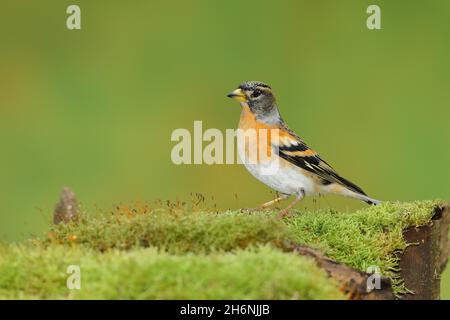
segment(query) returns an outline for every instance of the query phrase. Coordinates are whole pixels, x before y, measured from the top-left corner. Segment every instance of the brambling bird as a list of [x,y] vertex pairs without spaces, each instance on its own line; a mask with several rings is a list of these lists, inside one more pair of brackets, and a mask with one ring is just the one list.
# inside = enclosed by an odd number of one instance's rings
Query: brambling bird
[[[270,86],[261,82],[249,81],[242,84],[227,96],[238,101],[242,107],[239,125],[239,130],[243,135],[239,138],[242,145],[239,152],[241,159],[248,159],[243,161],[247,169],[253,176],[279,193],[280,197],[261,205],[258,209],[266,208],[294,194],[295,199],[283,210],[277,216],[283,218],[295,204],[305,196],[328,194],[335,194],[355,198],[376,206],[380,201],[371,198],[359,187],[341,176],[297,135],[288,127],[280,116],[275,97]],[[253,162],[248,160],[251,147],[257,150],[258,154]],[[270,173],[263,171],[276,162],[276,170]],[[264,147],[267,155],[263,158],[259,153]],[[262,143],[261,136],[268,140],[266,144]],[[253,135],[246,134],[250,131],[257,132]]]

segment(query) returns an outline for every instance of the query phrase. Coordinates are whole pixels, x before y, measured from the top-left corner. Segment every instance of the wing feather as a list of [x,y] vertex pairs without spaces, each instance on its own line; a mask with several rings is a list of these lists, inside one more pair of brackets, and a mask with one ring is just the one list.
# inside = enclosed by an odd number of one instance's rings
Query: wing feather
[[[285,136],[279,140],[279,146],[273,146],[279,150],[277,150],[280,157],[299,167],[320,177],[325,185],[327,184],[336,183],[346,187],[346,188],[360,194],[366,195],[362,189],[353,183],[342,177],[325,161],[313,150],[308,147],[305,142],[294,133],[288,129],[290,136]],[[290,140],[292,141],[285,141]]]

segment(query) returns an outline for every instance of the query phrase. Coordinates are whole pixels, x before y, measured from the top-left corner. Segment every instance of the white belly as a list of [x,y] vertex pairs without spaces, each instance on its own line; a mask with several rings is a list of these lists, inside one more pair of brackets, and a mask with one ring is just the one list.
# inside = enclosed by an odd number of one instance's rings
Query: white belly
[[244,163],[245,166],[250,173],[256,178],[271,188],[281,193],[290,195],[300,193],[302,189],[306,195],[313,195],[317,193],[314,182],[311,178],[303,174],[300,169],[294,167],[290,167],[280,164],[277,170],[267,170],[267,167],[257,164],[252,164]]
[[[259,143],[259,139],[253,138],[249,143],[245,138],[238,136],[238,153],[241,161],[253,176],[271,188],[283,194],[291,195],[303,193],[306,195],[312,195],[316,194],[316,186],[313,180],[308,176],[303,173],[301,169],[280,158],[272,147],[272,151],[269,156],[263,152],[259,155],[256,148],[252,149],[248,146],[255,146]],[[259,150],[267,150],[263,147],[260,147]]]

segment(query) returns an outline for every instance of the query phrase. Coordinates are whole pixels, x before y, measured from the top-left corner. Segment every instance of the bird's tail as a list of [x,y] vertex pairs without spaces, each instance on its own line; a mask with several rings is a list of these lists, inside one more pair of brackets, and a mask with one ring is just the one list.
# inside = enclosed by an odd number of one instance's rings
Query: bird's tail
[[382,202],[381,201],[371,198],[359,187],[350,181],[339,176],[336,176],[344,187],[345,188],[341,194],[355,198],[363,201],[371,205],[378,205]]
[[352,196],[363,201],[369,204],[370,205],[377,205],[381,204],[381,201],[379,200],[374,199],[369,197],[369,196],[357,193],[356,193]]

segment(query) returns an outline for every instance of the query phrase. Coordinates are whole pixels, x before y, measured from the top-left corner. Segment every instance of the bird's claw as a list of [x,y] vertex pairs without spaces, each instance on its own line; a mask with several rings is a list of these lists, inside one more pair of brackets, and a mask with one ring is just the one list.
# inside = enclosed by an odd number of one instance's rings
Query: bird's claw
[[293,214],[291,210],[287,210],[285,209],[280,211],[278,212],[280,213],[278,213],[276,218],[280,220],[284,218],[292,216]]

